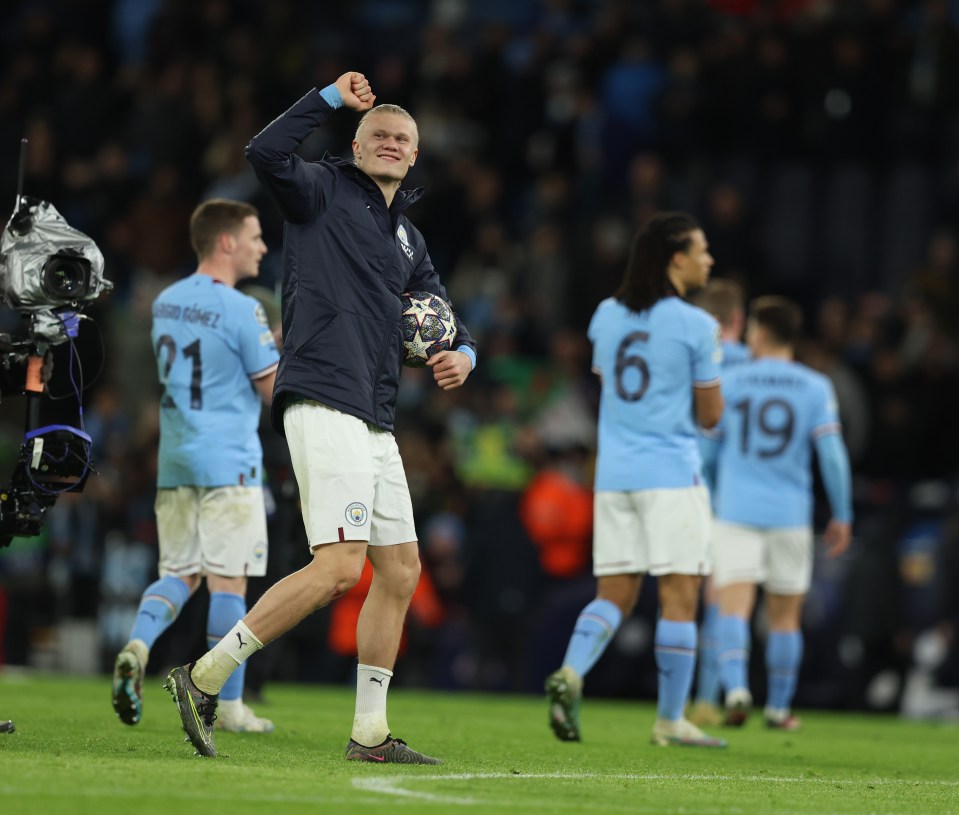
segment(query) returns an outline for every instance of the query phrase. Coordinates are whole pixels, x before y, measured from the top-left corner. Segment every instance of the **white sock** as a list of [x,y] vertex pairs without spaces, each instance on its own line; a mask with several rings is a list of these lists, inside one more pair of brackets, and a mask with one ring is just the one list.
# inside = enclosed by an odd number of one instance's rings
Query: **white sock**
[[230,700],[222,700],[218,702],[217,711],[218,715],[222,716],[224,715],[228,717],[232,716],[236,717],[242,715],[243,702],[242,698]]
[[217,695],[233,671],[254,653],[263,647],[262,643],[256,638],[241,619],[213,648],[197,661],[191,672],[191,678],[198,688],[205,693],[211,695]]
[[149,658],[149,648],[143,640],[139,639],[134,639],[127,643],[122,650],[133,652],[139,662],[141,669],[145,669]]
[[386,669],[359,663],[357,670],[357,687],[355,713],[351,739],[364,746],[371,747],[381,744],[390,735],[386,715],[386,700],[389,683],[393,673]]
[[764,710],[764,715],[766,718],[776,722],[781,722],[790,716],[790,709],[785,709],[766,707]]

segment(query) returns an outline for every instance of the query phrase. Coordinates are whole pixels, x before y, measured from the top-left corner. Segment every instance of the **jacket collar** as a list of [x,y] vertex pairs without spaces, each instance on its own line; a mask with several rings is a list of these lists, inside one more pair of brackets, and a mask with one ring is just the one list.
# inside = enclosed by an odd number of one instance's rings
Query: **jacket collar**
[[[331,154],[327,152],[321,162],[330,165],[368,191],[382,196],[380,189],[368,175],[357,168],[353,162]],[[415,188],[411,190],[405,190],[401,188],[397,190],[390,211],[394,213],[400,213],[420,199],[424,192],[423,188]]]

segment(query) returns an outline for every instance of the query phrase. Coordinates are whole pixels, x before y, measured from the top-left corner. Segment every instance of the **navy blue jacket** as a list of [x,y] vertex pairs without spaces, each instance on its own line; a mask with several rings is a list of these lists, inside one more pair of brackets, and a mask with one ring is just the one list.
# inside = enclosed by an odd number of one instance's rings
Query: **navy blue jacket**
[[[273,425],[282,435],[285,401],[291,394],[315,400],[387,430],[392,430],[403,355],[400,295],[406,291],[428,291],[450,301],[429,258],[423,237],[403,213],[423,192],[398,190],[389,209],[377,184],[349,162],[328,157],[319,162],[306,162],[293,152],[334,111],[315,88],[251,140],[245,154],[286,220],[284,231],[284,274],[282,294],[283,349],[276,379],[272,412]],[[476,345],[457,316],[456,347]]]

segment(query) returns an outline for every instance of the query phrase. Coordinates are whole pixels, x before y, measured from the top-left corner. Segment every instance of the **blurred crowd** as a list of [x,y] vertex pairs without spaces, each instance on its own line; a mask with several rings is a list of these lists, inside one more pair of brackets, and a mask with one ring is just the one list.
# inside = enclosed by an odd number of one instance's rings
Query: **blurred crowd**
[[[5,4],[0,66],[0,186],[14,202],[19,139],[28,138],[24,192],[50,201],[102,248],[115,290],[90,306],[77,345],[86,380],[84,415],[99,471],[82,494],[61,498],[41,535],[0,551],[0,663],[103,672],[127,633],[142,589],[155,575],[156,366],[149,338],[149,306],[160,289],[194,269],[186,222],[196,202],[214,196],[243,199],[259,207],[269,248],[258,283],[271,293],[281,277],[282,223],[242,155],[248,139],[308,90],[353,69],[366,73],[379,101],[405,105],[419,121],[421,156],[406,184],[427,189],[412,213],[456,306],[479,343],[479,365],[465,389],[445,394],[419,369],[403,373],[397,428],[418,518],[425,579],[414,603],[397,682],[428,687],[536,691],[559,660],[576,614],[594,590],[590,575],[591,481],[597,398],[585,329],[594,308],[619,282],[632,232],[659,208],[686,209],[700,218],[716,259],[713,275],[740,280],[750,296],[786,293],[804,306],[808,339],[801,358],[835,382],[855,473],[856,541],[848,558],[818,565],[807,613],[807,654],[796,704],[898,710],[917,715],[959,715],[959,519],[959,101],[959,3],[954,0],[483,0],[361,0],[341,5],[290,0],[18,0]],[[249,678],[255,691],[270,679],[340,681],[351,671],[350,603],[341,600],[251,662]],[[308,555],[283,441],[264,426],[271,525],[270,581],[303,564]],[[591,693],[654,696],[651,605],[642,605],[591,678]],[[302,147],[304,158],[347,154],[356,119],[342,112]],[[12,467],[24,416],[19,399],[0,404],[0,467]],[[170,665],[181,663],[200,614],[195,608],[166,637]],[[67,397],[65,357],[56,367],[51,393]]]

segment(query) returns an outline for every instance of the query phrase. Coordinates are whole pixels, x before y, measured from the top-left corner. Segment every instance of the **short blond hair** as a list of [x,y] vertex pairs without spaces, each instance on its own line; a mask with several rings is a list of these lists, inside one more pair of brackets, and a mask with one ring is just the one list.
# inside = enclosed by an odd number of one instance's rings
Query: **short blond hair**
[[415,118],[404,108],[396,104],[383,103],[372,108],[363,115],[358,124],[356,130],[355,138],[357,138],[361,129],[369,117],[375,114],[386,114],[400,116],[410,121],[413,125],[416,132],[417,143],[419,137],[417,124]]
[[743,312],[745,307],[745,297],[743,287],[733,279],[717,278],[712,280],[691,298],[693,303],[714,316],[723,327],[731,327],[737,314]]

